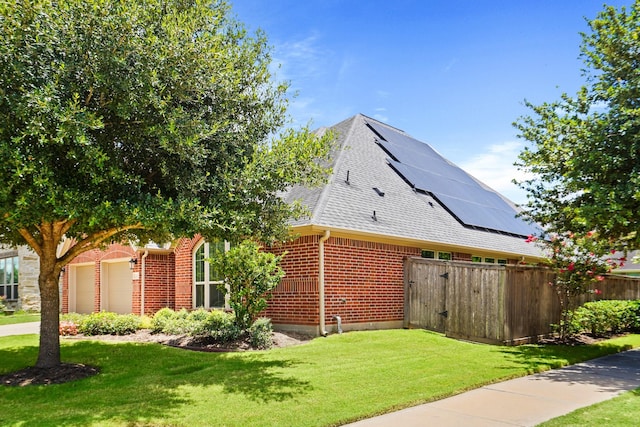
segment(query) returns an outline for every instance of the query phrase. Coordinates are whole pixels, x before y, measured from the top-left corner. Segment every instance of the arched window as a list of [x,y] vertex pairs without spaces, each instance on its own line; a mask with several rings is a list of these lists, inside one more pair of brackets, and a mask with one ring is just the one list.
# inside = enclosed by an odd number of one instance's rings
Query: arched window
[[194,279],[193,294],[193,302],[194,308],[223,308],[226,306],[225,293],[220,291],[218,286],[223,283],[223,278],[219,272],[215,270],[207,260],[222,252],[226,252],[229,248],[228,242],[220,241],[214,242],[204,242],[195,250],[193,258],[193,275]]

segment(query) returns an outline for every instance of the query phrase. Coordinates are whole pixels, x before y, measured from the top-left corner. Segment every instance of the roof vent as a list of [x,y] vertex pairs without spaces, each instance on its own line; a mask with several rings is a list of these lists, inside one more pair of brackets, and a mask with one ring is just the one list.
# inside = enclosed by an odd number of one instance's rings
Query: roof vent
[[383,191],[376,187],[373,187],[373,190],[376,191],[376,192],[379,196],[384,197],[385,193]]

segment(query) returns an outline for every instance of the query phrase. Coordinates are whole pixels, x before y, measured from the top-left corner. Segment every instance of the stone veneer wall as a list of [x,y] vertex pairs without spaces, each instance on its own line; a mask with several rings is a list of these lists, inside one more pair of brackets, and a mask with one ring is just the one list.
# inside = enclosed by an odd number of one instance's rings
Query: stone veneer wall
[[28,311],[40,311],[40,297],[38,280],[39,272],[39,258],[36,253],[26,246],[22,246],[18,248],[19,264],[19,290],[20,300],[19,298],[20,309]]
[[9,302],[8,305],[14,309],[30,311],[40,311],[40,298],[38,281],[39,271],[39,257],[27,246],[21,246],[17,249],[6,246],[0,246],[0,258],[9,257],[13,257],[17,253],[19,260],[19,286],[18,290],[19,298],[17,302]]

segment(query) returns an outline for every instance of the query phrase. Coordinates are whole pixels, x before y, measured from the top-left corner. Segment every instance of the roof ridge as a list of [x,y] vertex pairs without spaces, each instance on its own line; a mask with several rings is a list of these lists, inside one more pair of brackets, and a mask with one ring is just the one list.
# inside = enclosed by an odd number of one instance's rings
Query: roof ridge
[[344,122],[351,120],[351,124],[348,131],[344,135],[340,135],[335,139],[343,139],[338,149],[332,172],[327,182],[323,187],[320,195],[313,210],[310,220],[311,224],[317,224],[319,219],[320,219],[328,201],[330,191],[336,178],[336,171],[339,169],[343,162],[344,154],[344,146],[353,132],[356,125],[356,120],[363,114],[356,114],[356,115],[342,122],[328,128],[332,130]]

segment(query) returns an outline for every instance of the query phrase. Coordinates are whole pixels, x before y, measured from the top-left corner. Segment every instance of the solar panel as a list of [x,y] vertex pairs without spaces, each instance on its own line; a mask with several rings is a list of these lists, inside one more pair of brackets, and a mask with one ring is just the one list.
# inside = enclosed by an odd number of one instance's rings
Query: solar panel
[[397,131],[373,122],[367,122],[379,137],[378,142],[391,157],[388,162],[395,171],[417,190],[431,194],[453,215],[464,225],[522,236],[540,233],[537,228],[516,217],[516,210],[498,194],[485,188],[463,170],[440,155],[428,145]]

